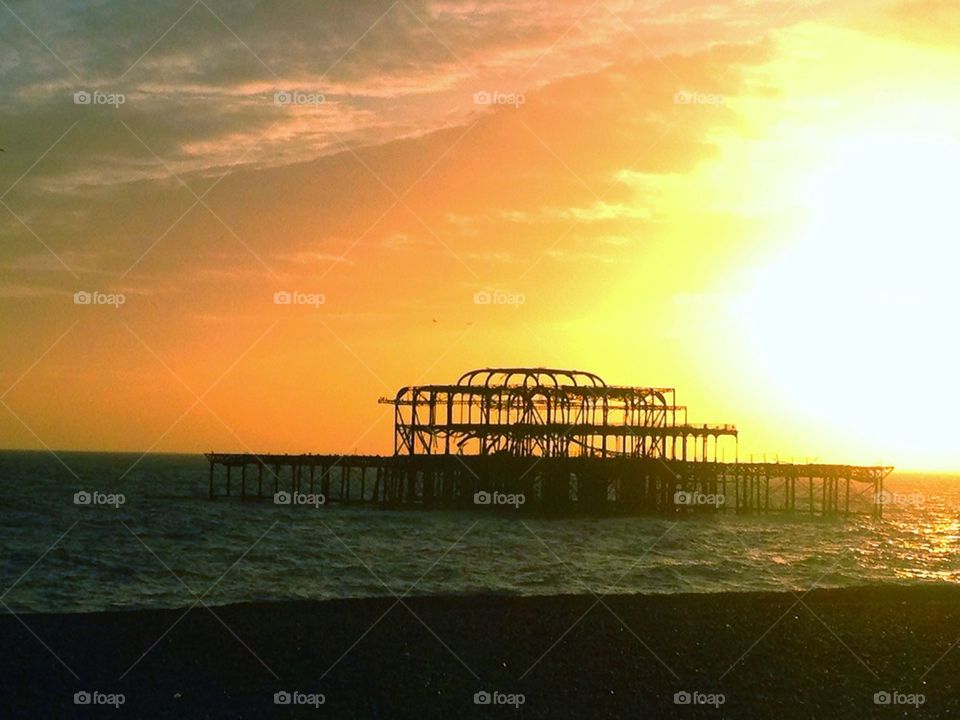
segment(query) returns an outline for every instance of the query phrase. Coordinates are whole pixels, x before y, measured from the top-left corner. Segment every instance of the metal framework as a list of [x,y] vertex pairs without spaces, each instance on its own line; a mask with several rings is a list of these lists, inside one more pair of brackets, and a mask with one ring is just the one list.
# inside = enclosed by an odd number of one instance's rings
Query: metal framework
[[394,454],[398,456],[435,455],[507,455],[519,457],[626,457],[707,462],[721,460],[723,439],[732,439],[733,460],[737,451],[737,431],[734,425],[695,425],[687,422],[687,407],[677,405],[675,388],[610,386],[592,372],[551,368],[483,368],[464,373],[455,384],[401,387],[394,398],[381,398],[380,402],[395,405]]
[[[395,407],[394,453],[390,456],[209,453],[209,497],[216,497],[216,467],[226,468],[225,495],[231,495],[231,470],[239,469],[240,498],[248,498],[248,468],[256,472],[256,498],[264,497],[264,483],[288,503],[309,488],[307,497],[332,503],[378,503],[385,506],[476,507],[496,496],[523,498],[525,508],[547,513],[668,513],[713,512],[759,513],[778,512],[826,516],[868,511],[881,518],[883,481],[893,468],[814,464],[740,463],[737,454],[738,433],[733,425],[696,425],[688,423],[686,407],[677,405],[674,388],[608,386],[598,375],[580,371],[542,368],[485,368],[464,373],[454,385],[405,386],[393,397],[379,400]],[[733,444],[732,462],[723,457],[723,442]]]

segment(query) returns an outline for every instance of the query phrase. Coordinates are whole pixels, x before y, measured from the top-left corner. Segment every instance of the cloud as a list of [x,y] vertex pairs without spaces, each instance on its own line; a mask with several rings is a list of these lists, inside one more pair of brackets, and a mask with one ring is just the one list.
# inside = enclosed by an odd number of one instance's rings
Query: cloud
[[342,255],[333,254],[319,250],[306,250],[294,253],[290,253],[277,255],[278,259],[288,262],[295,265],[315,265],[320,264],[326,266],[340,263],[353,264],[352,260]]
[[956,51],[960,36],[960,6],[951,0],[908,0],[894,4],[873,21],[881,27],[883,32],[920,43],[933,45]]
[[64,292],[50,287],[35,285],[8,283],[2,283],[0,286],[0,298],[7,299],[42,298],[60,295],[64,295]]
[[77,251],[67,250],[55,255],[48,251],[34,252],[17,256],[6,262],[0,263],[0,267],[15,273],[60,274],[64,272],[65,266],[75,273],[98,273],[103,266],[105,253],[94,251]]
[[[681,0],[532,2],[289,2],[161,1],[144,4],[54,1],[9,3],[49,51],[8,12],[0,11],[0,98],[6,112],[0,135],[0,195],[30,228],[0,211],[0,292],[20,299],[0,307],[1,319],[23,336],[2,363],[27,368],[76,315],[66,291],[108,285],[143,295],[117,315],[84,313],[84,329],[39,369],[33,396],[57,409],[36,413],[56,421],[63,403],[97,409],[97,438],[72,425],[55,446],[149,447],[161,430],[138,420],[182,413],[141,378],[156,377],[156,363],[114,318],[145,332],[160,356],[205,388],[275,322],[276,330],[225,378],[220,400],[252,418],[243,436],[272,442],[262,428],[284,435],[283,443],[315,444],[315,423],[287,424],[286,407],[341,407],[355,425],[369,399],[359,358],[390,380],[422,370],[452,351],[441,376],[465,358],[493,353],[509,360],[537,355],[528,328],[563,330],[551,349],[575,360],[587,349],[604,362],[636,355],[621,342],[656,337],[671,318],[657,311],[678,267],[692,280],[716,277],[743,224],[716,222],[715,198],[694,195],[684,181],[719,156],[718,142],[754,132],[737,103],[676,102],[680,89],[739,100],[749,71],[779,53],[777,27],[832,17],[826,2]],[[478,312],[471,287],[524,293],[523,327],[508,329],[510,315]],[[328,303],[308,313],[275,306],[272,294],[283,287],[325,294]],[[477,340],[424,333],[435,317],[442,329],[499,322],[496,332]],[[124,103],[76,105],[77,90],[123,95]],[[522,104],[476,104],[476,92],[524,95]],[[76,266],[79,282],[60,268],[41,242]],[[300,103],[277,103],[274,93],[297,91],[314,98]],[[70,367],[71,384],[50,381],[58,368]],[[112,368],[119,368],[137,382],[118,387]],[[264,423],[264,407],[285,417]],[[630,330],[650,313],[645,334]],[[777,77],[764,79],[773,98]],[[318,371],[335,382],[313,383]],[[63,292],[62,302],[38,299]],[[603,352],[613,337],[617,352]]]
[[[255,274],[285,276],[320,263],[320,272],[364,277],[388,261],[376,255],[378,248],[404,249],[404,255],[419,259],[438,254],[475,273],[490,265],[527,265],[577,225],[593,225],[597,234],[629,236],[653,218],[652,206],[625,177],[681,175],[715,153],[709,134],[739,121],[730,108],[677,105],[678,75],[693,87],[734,96],[739,89],[738,63],[758,62],[769,49],[720,45],[695,55],[620,60],[593,71],[564,77],[530,90],[522,107],[474,107],[450,126],[381,142],[338,146],[317,156],[298,124],[282,123],[267,132],[260,145],[277,149],[271,161],[222,168],[231,154],[243,156],[261,125],[238,123],[238,134],[218,135],[223,109],[189,140],[182,140],[178,161],[168,160],[179,116],[136,113],[121,124],[99,114],[75,127],[25,181],[8,198],[13,209],[34,208],[28,224],[57,251],[110,250],[98,260],[97,271],[118,274],[180,276],[187,265],[223,282]],[[511,240],[518,223],[531,227],[522,249]],[[67,147],[87,162],[71,168],[59,154]],[[200,253],[230,251],[234,260],[209,262]],[[319,145],[331,138],[318,129],[310,138]],[[26,244],[34,242],[24,228],[13,228]]]
[[[476,91],[528,92],[563,78],[595,72],[614,62],[700,51],[716,43],[754,38],[763,14],[748,2],[724,9],[707,2],[682,2],[667,16],[658,3],[547,3],[403,2],[390,6],[375,2],[270,4],[246,0],[230,4],[161,2],[142,7],[110,2],[55,3],[52,9],[23,3],[12,6],[29,30],[8,13],[0,15],[0,96],[8,113],[2,140],[9,148],[4,166],[26,168],[75,122],[81,124],[47,161],[33,170],[22,190],[89,192],[97,185],[164,180],[172,173],[214,176],[236,165],[271,168],[339,152],[345,144],[362,146],[415,137],[462,124],[480,110],[472,100]],[[123,95],[121,107],[75,106],[72,93],[83,90]],[[322,104],[276,106],[274,93],[295,90],[324,97]],[[671,60],[667,66],[679,82],[682,73]],[[51,49],[38,43],[31,30]]]

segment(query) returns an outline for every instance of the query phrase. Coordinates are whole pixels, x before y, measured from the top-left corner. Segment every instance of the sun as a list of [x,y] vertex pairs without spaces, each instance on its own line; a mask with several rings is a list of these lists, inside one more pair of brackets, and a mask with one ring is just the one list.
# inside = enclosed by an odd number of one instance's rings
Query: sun
[[960,183],[960,139],[937,112],[914,109],[911,115],[833,137],[821,145],[821,155],[792,183],[793,202],[802,221],[782,250],[757,271],[748,289],[733,307],[753,358],[770,384],[799,412],[856,434],[865,445],[889,449],[922,463],[937,463],[930,450],[937,447],[955,459],[953,430],[960,407],[960,374],[956,370],[960,347],[956,328],[960,297],[960,217],[956,193]]

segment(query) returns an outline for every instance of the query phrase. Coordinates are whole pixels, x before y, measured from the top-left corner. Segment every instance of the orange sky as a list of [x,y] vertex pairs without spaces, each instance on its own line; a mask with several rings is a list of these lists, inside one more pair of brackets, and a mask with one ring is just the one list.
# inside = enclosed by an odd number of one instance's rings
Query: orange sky
[[[172,451],[230,450],[388,452],[392,447],[390,408],[375,402],[404,384],[454,381],[464,370],[485,365],[547,365],[592,370],[615,384],[675,385],[692,422],[733,422],[741,429],[740,453],[960,470],[960,450],[951,436],[960,403],[955,325],[958,220],[954,209],[960,148],[959,11],[951,2],[812,2],[481,3],[441,2],[263,6],[154,4],[145,19],[118,4],[80,4],[61,17],[26,8],[0,12],[0,87],[7,117],[0,131],[0,447]],[[124,294],[122,306],[74,304],[76,292]],[[275,305],[274,294],[285,291],[324,297],[318,305]],[[476,304],[478,291],[522,298],[522,304]],[[91,104],[75,104],[76,92],[101,93]],[[277,104],[285,91],[306,104]],[[477,103],[477,92],[495,95],[497,104]]]

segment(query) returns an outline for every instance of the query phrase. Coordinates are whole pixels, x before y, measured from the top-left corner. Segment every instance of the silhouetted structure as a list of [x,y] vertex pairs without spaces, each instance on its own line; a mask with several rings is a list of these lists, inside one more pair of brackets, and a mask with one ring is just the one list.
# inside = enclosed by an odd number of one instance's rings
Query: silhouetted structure
[[595,374],[578,371],[540,368],[491,368],[467,372],[453,385],[404,386],[393,399],[382,398],[380,402],[395,405],[395,455],[437,454],[484,455],[503,453],[518,457],[633,457],[708,461],[717,459],[720,438],[737,438],[737,429],[731,425],[691,425],[686,422],[686,407],[675,405],[675,388],[609,386]]
[[[276,494],[286,487],[292,493],[323,494],[325,502],[374,502],[387,505],[462,506],[497,504],[556,512],[675,512],[679,511],[798,512],[824,515],[868,510],[879,516],[883,479],[893,468],[819,464],[739,463],[737,455],[738,432],[733,425],[689,424],[686,407],[677,405],[674,388],[608,386],[599,376],[581,371],[538,368],[486,368],[465,373],[454,385],[405,386],[393,397],[379,400],[395,407],[394,456],[210,454],[210,497],[215,497],[215,467],[226,467],[226,494],[231,494],[231,468],[241,468],[241,497],[247,497],[247,467],[257,471],[257,497],[262,496],[265,470]],[[725,444],[729,446],[733,462],[725,462]]]

